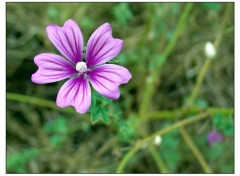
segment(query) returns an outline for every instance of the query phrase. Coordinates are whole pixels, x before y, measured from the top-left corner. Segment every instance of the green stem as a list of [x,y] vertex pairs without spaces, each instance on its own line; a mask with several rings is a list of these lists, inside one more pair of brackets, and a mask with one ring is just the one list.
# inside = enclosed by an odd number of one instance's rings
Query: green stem
[[57,107],[55,102],[40,98],[24,95],[19,94],[15,93],[7,93],[7,100],[15,101],[19,102],[33,105],[37,106],[41,106],[44,107],[58,110],[70,113],[74,113],[76,112],[72,109],[66,108],[61,108]]
[[[183,108],[183,111],[187,111],[188,108],[191,107],[197,96],[208,69],[211,63],[212,59],[208,58],[207,57],[198,77],[194,87],[190,95],[190,97],[187,103]],[[192,151],[194,155],[206,173],[212,173],[211,169],[210,168],[206,162],[203,156],[200,151],[197,147],[192,140],[190,136],[184,128],[183,126],[180,130],[180,134],[181,134],[186,143]],[[227,20],[228,15],[231,10],[232,7],[230,3],[227,8],[224,15],[221,25],[221,29],[214,43],[216,50],[219,45],[221,41]]]
[[[159,119],[174,119],[182,112],[182,108],[177,108],[177,109],[166,111],[160,111],[150,112],[144,116],[145,117],[141,120]],[[204,108],[192,107],[188,109],[187,110],[185,114],[195,114],[200,113],[204,111],[205,111],[212,115],[218,113],[226,115],[232,115],[234,112],[233,108],[226,108],[212,107]]]
[[[206,59],[198,77],[197,76],[197,81],[191,93],[188,103],[187,102],[186,107],[191,107],[192,104],[197,96],[199,92],[199,90],[201,86],[206,74],[209,67],[211,63],[212,59],[208,58],[206,58]],[[232,5],[230,4],[229,4],[225,12],[221,25],[221,30],[220,30],[216,39],[214,43],[216,49],[216,51],[220,43],[221,42],[225,27],[226,23],[228,19],[229,12],[231,12]]]
[[163,61],[161,64],[155,64],[155,68],[152,73],[148,78],[146,82],[146,86],[145,87],[146,89],[141,102],[140,106],[139,113],[141,117],[144,115],[148,108],[150,103],[151,97],[153,96],[154,90],[154,84],[156,83],[162,67],[168,58],[173,49],[177,42],[177,40],[184,28],[186,24],[187,18],[191,10],[193,5],[192,3],[188,3],[185,8],[181,16],[172,39],[171,40],[168,44],[162,55]]
[[186,106],[187,107],[191,107],[191,106],[193,103],[198,94],[203,81],[207,72],[209,67],[212,60],[210,59],[206,59],[202,68],[199,75],[198,75],[196,83],[191,93],[190,97]]
[[[156,150],[155,146],[150,145],[148,148],[150,152],[150,153],[154,160],[159,170],[159,172],[164,173],[169,173],[167,166],[166,166],[161,157],[158,153],[157,148]],[[137,129],[142,138],[144,138],[148,135],[146,131],[142,126],[142,125],[140,126],[139,124],[141,123],[139,123],[137,127]]]
[[195,116],[194,117],[185,119],[175,123],[175,124],[172,125],[156,132],[136,143],[135,144],[131,149],[124,157],[121,161],[117,169],[117,173],[122,173],[124,169],[124,168],[127,163],[131,158],[138,150],[143,144],[149,141],[152,141],[155,137],[155,136],[159,135],[163,135],[178,128],[179,128],[192,123],[203,119],[207,117],[208,117],[209,114],[206,112],[203,113]]
[[157,164],[158,168],[160,168],[161,173],[169,173],[169,171],[163,160],[159,154],[156,148],[155,147],[150,145],[149,148],[150,152],[151,152],[153,157]]
[[126,164],[133,156],[137,151],[139,149],[140,145],[138,143],[131,149],[133,150],[131,150],[125,155],[123,159],[118,166],[116,173],[122,173]]
[[180,128],[179,130],[184,140],[187,144],[199,162],[203,169],[204,169],[205,173],[212,173],[212,171],[206,162],[203,156],[199,150],[191,139],[191,138],[188,134],[186,130],[184,128]]

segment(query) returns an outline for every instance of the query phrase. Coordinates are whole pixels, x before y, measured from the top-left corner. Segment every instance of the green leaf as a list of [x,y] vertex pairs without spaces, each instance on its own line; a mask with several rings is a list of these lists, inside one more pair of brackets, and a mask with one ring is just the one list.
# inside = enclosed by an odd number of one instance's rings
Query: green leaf
[[91,112],[91,117],[92,123],[95,123],[99,121],[100,120],[101,120],[105,123],[107,124],[109,122],[108,113],[109,110],[106,108],[97,107],[94,109],[95,110]]
[[120,122],[118,124],[119,132],[118,137],[120,141],[126,142],[130,143],[136,139],[137,135],[137,133],[134,127],[137,122],[138,119],[134,117],[132,117],[127,120],[128,121]]
[[91,120],[93,124],[99,121],[100,120],[99,117],[99,111],[95,109],[91,111]]
[[100,95],[96,92],[93,89],[91,104],[90,112],[91,114],[91,120],[93,124],[101,120],[102,121],[107,124],[109,121],[108,115],[109,109],[110,108],[106,108],[112,103],[112,100],[106,98]]
[[231,116],[225,116],[222,114],[215,114],[213,117],[213,124],[214,128],[218,129],[218,130],[222,131],[225,136],[233,136],[233,117]]
[[103,122],[106,124],[109,122],[108,113],[109,110],[106,108],[102,108],[101,111],[100,116]]

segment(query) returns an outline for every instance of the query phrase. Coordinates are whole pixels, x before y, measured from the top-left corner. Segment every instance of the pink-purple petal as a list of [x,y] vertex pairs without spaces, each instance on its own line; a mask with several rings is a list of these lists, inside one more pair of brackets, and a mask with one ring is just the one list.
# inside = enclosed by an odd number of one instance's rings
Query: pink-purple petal
[[70,19],[65,22],[63,27],[60,27],[54,24],[47,26],[46,31],[50,40],[54,45],[63,55],[74,63],[80,62],[82,59],[83,42],[83,38],[82,33],[79,27],[76,22]]
[[73,65],[68,61],[62,57],[55,54],[45,53],[43,53],[36,56],[35,56],[34,60],[35,64],[39,67],[36,73],[32,74],[32,80],[34,83],[41,84],[50,83],[65,79],[76,73],[77,73]]
[[124,67],[112,64],[105,64],[95,68],[91,71],[88,73],[89,79],[92,85],[97,92],[106,97],[112,99],[118,99],[120,95],[119,88],[118,88],[120,84],[126,84],[131,78],[132,77],[130,72],[125,68]]
[[123,41],[112,37],[112,29],[109,23],[104,23],[106,24],[101,25],[91,36],[87,44],[86,52],[86,56],[87,66],[90,67],[98,65],[105,63],[110,60],[117,56],[118,54],[121,50],[123,46]]
[[82,78],[84,77],[82,76],[78,77],[72,78],[71,79],[64,83],[59,92],[57,96],[57,106],[61,107],[63,108],[72,105],[70,106],[74,106],[75,110],[80,113],[82,114],[87,112],[90,106],[91,102],[91,90],[89,84],[86,79]]

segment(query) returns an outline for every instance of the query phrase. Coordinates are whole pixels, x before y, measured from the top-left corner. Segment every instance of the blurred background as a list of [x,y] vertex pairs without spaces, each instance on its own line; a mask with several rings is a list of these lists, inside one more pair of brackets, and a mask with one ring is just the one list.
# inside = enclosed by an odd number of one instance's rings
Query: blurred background
[[[7,151],[6,155],[7,163],[7,173],[155,173],[234,173],[233,111],[234,61],[234,3],[228,3],[6,3],[7,17],[7,56],[6,60],[7,76],[7,125]],[[59,54],[47,37],[45,29],[48,24],[56,24],[62,26],[68,18],[75,20],[81,28],[85,44],[95,29],[105,22],[109,22],[113,29],[113,36],[124,40],[124,47],[121,53],[112,61],[129,69],[133,76],[129,83],[121,86],[121,96],[119,100],[112,101],[102,97],[94,92],[94,102],[96,106],[91,108],[91,112],[82,115],[75,112],[73,107],[62,109],[57,107],[55,102],[58,91],[65,80],[55,83],[40,85],[32,83],[31,76],[37,69],[32,59],[38,54],[45,52]],[[212,41],[217,51],[215,59],[204,54],[204,47],[207,41]],[[187,121],[187,126],[182,125]],[[160,135],[155,137],[155,132]]]

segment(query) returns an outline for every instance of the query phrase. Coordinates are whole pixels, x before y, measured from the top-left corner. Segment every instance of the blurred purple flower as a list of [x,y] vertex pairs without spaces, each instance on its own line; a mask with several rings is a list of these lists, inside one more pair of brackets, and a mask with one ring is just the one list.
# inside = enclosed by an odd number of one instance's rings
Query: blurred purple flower
[[210,145],[215,144],[213,143],[219,142],[223,140],[223,138],[222,134],[214,130],[211,130],[208,134],[208,141]]
[[70,105],[74,106],[77,112],[82,113],[86,113],[90,107],[91,101],[91,91],[89,81],[97,92],[106,97],[112,99],[118,99],[120,95],[118,85],[127,83],[131,78],[130,72],[124,67],[113,64],[104,64],[115,57],[116,57],[121,50],[123,45],[123,41],[112,37],[112,29],[109,23],[106,23],[100,26],[91,36],[86,47],[86,55],[83,50],[83,37],[80,29],[76,22],[70,19],[65,22],[63,27],[60,27],[54,24],[47,26],[46,31],[50,40],[53,44],[65,57],[65,58],[55,54],[47,53],[43,53],[35,56],[34,61],[39,68],[32,76],[32,80],[34,83],[41,84],[50,83],[69,78],[71,78],[63,84],[58,93],[56,102],[58,106],[63,108]]

